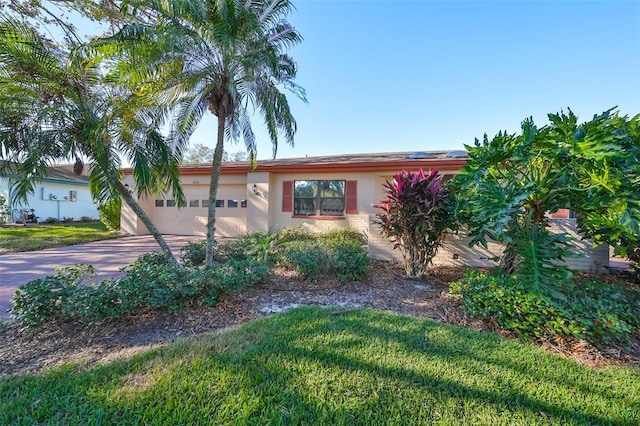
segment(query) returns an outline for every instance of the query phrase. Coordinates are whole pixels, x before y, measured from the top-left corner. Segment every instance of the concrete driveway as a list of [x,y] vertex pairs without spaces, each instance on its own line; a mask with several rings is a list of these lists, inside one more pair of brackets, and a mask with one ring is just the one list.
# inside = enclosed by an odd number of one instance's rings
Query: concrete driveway
[[[25,284],[33,280],[54,274],[57,268],[79,264],[92,264],[95,268],[98,277],[115,277],[121,274],[119,269],[130,264],[134,260],[141,255],[148,252],[160,249],[152,236],[135,236],[101,241],[84,244],[27,252],[0,255],[0,319],[5,320],[10,318],[11,299],[20,285]],[[177,257],[181,248],[190,241],[199,241],[202,237],[188,236],[164,235],[165,239]]]

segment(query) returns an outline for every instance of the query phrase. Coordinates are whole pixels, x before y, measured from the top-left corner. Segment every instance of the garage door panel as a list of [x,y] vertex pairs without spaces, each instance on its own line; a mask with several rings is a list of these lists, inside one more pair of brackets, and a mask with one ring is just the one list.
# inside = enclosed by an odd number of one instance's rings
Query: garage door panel
[[[175,207],[166,207],[166,199],[164,206],[154,208],[154,221],[162,233],[188,235],[206,236],[206,228],[208,213],[207,207],[209,190],[208,186],[187,186],[183,188],[186,200],[186,207],[179,208]],[[223,237],[233,237],[246,233],[246,206],[241,200],[246,200],[246,185],[221,185],[218,190],[218,200],[223,200],[223,206],[216,208],[216,236]]]

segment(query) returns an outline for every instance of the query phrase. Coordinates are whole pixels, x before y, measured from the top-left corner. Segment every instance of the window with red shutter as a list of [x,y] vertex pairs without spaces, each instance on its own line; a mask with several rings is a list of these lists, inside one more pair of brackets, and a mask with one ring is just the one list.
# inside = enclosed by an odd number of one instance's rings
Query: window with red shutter
[[287,181],[283,182],[283,212],[293,212],[293,217],[310,217],[320,219],[330,218],[328,219],[344,218],[345,214],[357,214],[357,181],[333,180],[300,180],[295,182]]
[[345,212],[348,214],[358,214],[357,203],[357,181],[353,181],[346,181],[345,200]]
[[283,181],[283,186],[282,209],[283,212],[293,212],[293,181]]

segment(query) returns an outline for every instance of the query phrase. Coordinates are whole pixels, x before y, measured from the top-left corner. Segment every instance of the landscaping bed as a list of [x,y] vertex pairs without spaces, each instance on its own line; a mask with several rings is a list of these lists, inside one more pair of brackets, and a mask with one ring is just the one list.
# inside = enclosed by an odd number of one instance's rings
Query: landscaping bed
[[[425,278],[418,280],[407,279],[401,266],[387,262],[374,262],[369,278],[355,282],[343,283],[333,278],[323,278],[313,282],[305,281],[294,272],[276,269],[266,282],[225,295],[213,309],[197,302],[171,315],[164,310],[148,310],[126,315],[117,320],[105,320],[98,324],[89,325],[82,323],[48,324],[31,330],[22,330],[17,323],[6,324],[0,331],[0,340],[4,341],[0,349],[0,375],[31,372],[41,372],[64,363],[98,364],[129,357],[138,352],[182,338],[204,334],[301,305],[340,306],[346,311],[353,307],[371,308],[416,317],[425,317],[438,321],[482,331],[497,331],[509,337],[509,332],[498,330],[489,322],[471,318],[461,309],[459,300],[449,295],[448,283],[461,278],[465,271],[461,268],[432,267]],[[555,338],[540,338],[537,342],[551,352],[572,358],[581,363],[596,367],[612,364],[640,366],[640,340],[637,335],[630,348],[610,347],[602,351],[583,341]]]

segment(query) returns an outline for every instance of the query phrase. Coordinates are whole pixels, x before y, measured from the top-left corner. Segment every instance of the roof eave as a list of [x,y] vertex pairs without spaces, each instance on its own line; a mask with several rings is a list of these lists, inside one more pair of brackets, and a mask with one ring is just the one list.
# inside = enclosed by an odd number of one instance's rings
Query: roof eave
[[[467,159],[461,158],[438,158],[436,159],[413,159],[386,161],[358,162],[282,164],[259,165],[253,170],[248,164],[225,164],[221,166],[221,175],[235,175],[253,172],[290,173],[308,173],[313,172],[317,173],[348,172],[385,172],[390,171],[395,172],[403,170],[434,169],[445,171],[458,171],[466,164]],[[210,175],[212,166],[206,165],[184,166],[180,168],[181,175],[185,176],[202,175]],[[122,169],[123,174],[130,176],[133,172],[132,168]]]

